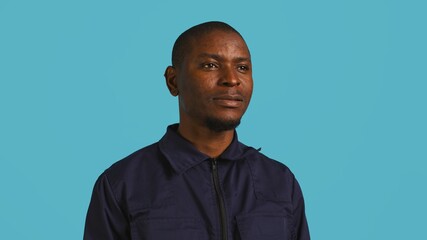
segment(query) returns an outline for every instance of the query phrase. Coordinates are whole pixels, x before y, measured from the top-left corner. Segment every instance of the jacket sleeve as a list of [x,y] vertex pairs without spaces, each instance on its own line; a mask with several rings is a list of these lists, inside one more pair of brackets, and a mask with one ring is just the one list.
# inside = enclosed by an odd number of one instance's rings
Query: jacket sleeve
[[293,209],[295,237],[294,239],[299,240],[310,240],[310,236],[306,217],[305,212],[305,205],[304,200],[300,186],[296,179],[294,177],[293,190],[293,195],[292,199],[293,205]]
[[86,218],[84,233],[84,240],[125,240],[130,239],[129,222],[127,215],[120,206],[117,201],[112,188],[105,173],[100,176],[95,184]]

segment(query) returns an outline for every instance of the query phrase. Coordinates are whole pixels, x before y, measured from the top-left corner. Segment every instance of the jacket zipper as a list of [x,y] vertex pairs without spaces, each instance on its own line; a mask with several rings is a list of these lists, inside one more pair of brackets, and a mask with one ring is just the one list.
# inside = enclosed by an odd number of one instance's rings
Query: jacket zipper
[[217,161],[216,159],[212,159],[212,174],[214,186],[218,203],[220,216],[221,234],[221,239],[223,240],[227,240],[227,217],[225,207],[224,198],[222,193],[220,189],[220,184],[217,166]]

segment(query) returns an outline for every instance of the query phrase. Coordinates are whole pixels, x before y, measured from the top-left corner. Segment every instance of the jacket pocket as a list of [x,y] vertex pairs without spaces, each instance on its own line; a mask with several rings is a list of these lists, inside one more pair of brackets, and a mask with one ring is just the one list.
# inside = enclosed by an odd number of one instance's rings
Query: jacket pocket
[[242,240],[292,240],[292,233],[290,227],[290,222],[288,218],[284,216],[274,215],[265,215],[259,214],[255,215],[236,216],[237,226]]
[[167,219],[157,218],[155,219],[141,219],[137,221],[132,224],[132,239],[157,240],[165,240],[188,239],[202,239],[202,233],[200,223],[196,219],[190,218],[177,218]]

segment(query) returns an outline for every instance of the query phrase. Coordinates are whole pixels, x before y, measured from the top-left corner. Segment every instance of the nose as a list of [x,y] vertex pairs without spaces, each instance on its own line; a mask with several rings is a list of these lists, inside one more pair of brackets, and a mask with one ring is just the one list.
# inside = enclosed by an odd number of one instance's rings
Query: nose
[[242,83],[241,82],[239,78],[237,70],[231,67],[227,67],[222,69],[222,72],[219,84],[223,86],[230,87],[238,86]]

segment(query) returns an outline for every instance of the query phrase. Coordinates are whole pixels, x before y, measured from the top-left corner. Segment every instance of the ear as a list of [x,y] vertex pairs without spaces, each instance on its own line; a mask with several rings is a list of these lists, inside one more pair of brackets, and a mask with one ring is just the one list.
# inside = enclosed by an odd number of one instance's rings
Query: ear
[[171,94],[171,95],[176,96],[179,94],[176,78],[176,71],[175,67],[171,66],[168,66],[165,71],[164,75],[166,82],[166,84]]

